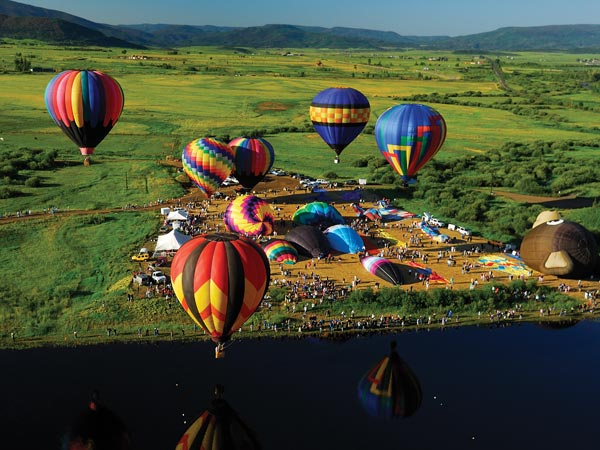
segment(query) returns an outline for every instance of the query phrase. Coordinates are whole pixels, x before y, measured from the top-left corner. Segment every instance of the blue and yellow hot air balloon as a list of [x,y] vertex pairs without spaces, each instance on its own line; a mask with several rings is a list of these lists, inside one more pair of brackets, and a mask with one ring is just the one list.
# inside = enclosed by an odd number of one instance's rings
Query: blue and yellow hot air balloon
[[377,144],[380,151],[397,173],[402,176],[402,180],[406,183],[412,182],[417,173],[441,148],[444,142],[447,130],[445,121],[441,114],[429,106],[418,104],[400,104],[387,109],[377,120],[374,131]]
[[61,129],[80,149],[82,155],[89,156],[112,129],[117,122],[122,112],[124,104],[124,96],[121,87],[117,81],[108,75],[100,71],[74,70],[68,70],[60,73],[51,79],[45,90],[45,101],[47,109],[52,119]]
[[358,90],[348,87],[331,87],[318,93],[313,99],[309,110],[310,118],[316,131],[330,148],[334,150],[336,154],[335,163],[339,162],[339,155],[362,131],[370,118],[370,104],[367,98]]
[[193,183],[209,198],[227,177],[231,174],[234,162],[234,151],[227,144],[215,139],[209,138],[199,138],[187,144],[184,148],[182,154],[182,163],[184,171]]
[[248,236],[266,236],[273,233],[275,220],[274,215],[274,210],[268,201],[252,195],[245,195],[237,197],[227,207],[224,214],[224,222],[228,231]]
[[264,297],[270,281],[270,265],[262,248],[252,241],[231,233],[215,233],[198,236],[182,245],[173,258],[171,269],[171,278],[174,291],[181,305],[195,323],[203,328],[217,345],[216,357],[223,357],[223,344],[229,340],[232,333],[239,329],[256,310]]
[[245,189],[252,189],[259,183],[272,168],[275,158],[274,150],[271,144],[267,140],[258,137],[254,138],[239,137],[229,141],[229,146],[234,150],[235,156],[233,175]]

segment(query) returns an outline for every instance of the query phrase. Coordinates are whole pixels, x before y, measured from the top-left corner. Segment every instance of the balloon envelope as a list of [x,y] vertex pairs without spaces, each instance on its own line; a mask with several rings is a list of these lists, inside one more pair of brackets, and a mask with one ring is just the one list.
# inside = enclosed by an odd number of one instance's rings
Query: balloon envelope
[[215,139],[209,138],[199,138],[187,144],[184,148],[182,154],[182,163],[184,171],[190,179],[207,197],[211,196],[226,178],[230,175],[233,168],[234,158],[234,152],[228,145]]
[[266,256],[261,247],[252,241],[229,233],[215,233],[197,236],[180,247],[172,261],[171,274],[173,289],[180,303],[189,316],[209,334],[214,342],[221,343],[226,342],[234,331],[238,330],[257,309],[268,287],[270,278],[270,267]]
[[389,355],[385,357],[376,364],[361,379],[358,386],[358,396],[360,402],[369,415],[374,417],[389,418],[409,417],[419,409],[422,401],[422,390],[418,379],[406,362],[400,358],[393,345]]
[[321,231],[316,227],[308,225],[301,225],[294,228],[286,234],[285,239],[295,245],[299,253],[311,257],[323,257],[330,253],[330,247],[327,240],[322,231]]
[[446,135],[446,124],[441,114],[429,106],[417,104],[400,104],[387,109],[378,119],[375,126],[375,135],[377,144],[380,151],[397,173],[407,182],[442,148]]
[[399,285],[402,284],[402,276],[398,267],[386,258],[375,256],[368,256],[361,259],[361,263],[366,270],[372,274],[377,276],[395,285]]
[[240,183],[244,187],[248,189],[254,188],[265,176],[272,168],[275,158],[273,147],[268,141],[262,138],[252,138],[238,137],[229,142],[229,146],[233,149],[235,156],[233,175]]
[[108,75],[100,71],[74,70],[68,70],[60,73],[51,79],[45,90],[45,101],[47,109],[52,119],[61,129],[79,148],[83,155],[90,155],[94,153],[95,148],[106,136],[117,122],[122,112],[124,104],[124,96],[121,87],[117,81]]
[[365,249],[365,245],[361,237],[353,228],[348,225],[334,225],[327,228],[324,233],[331,248],[342,253],[357,253]]
[[523,239],[520,249],[520,256],[529,267],[542,273],[567,278],[582,278],[590,276],[597,270],[599,262],[598,245],[592,233],[581,225],[570,221],[558,220],[538,224],[535,228],[529,230]]
[[330,148],[338,155],[362,132],[370,117],[370,105],[368,100],[362,93],[355,89],[347,87],[332,87],[319,92],[313,99],[309,111],[310,118],[316,131]]
[[269,260],[279,263],[294,264],[297,262],[298,252],[292,243],[282,239],[273,239],[264,244],[263,249]]
[[227,206],[224,216],[224,222],[228,231],[238,233],[242,235],[255,236],[261,235],[263,236],[272,234],[274,227],[274,210],[268,201],[252,195],[244,195],[236,198]]
[[325,202],[317,202],[319,201],[306,204],[295,211],[292,220],[296,223],[306,225],[312,225],[326,227],[337,224],[344,224],[345,220],[335,207]]

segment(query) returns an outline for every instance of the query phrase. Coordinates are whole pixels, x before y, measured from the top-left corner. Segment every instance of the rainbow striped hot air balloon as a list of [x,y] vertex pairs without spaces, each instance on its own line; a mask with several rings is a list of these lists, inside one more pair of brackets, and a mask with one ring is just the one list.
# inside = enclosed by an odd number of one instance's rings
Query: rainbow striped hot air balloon
[[80,149],[82,155],[91,155],[102,140],[106,137],[118,120],[122,112],[124,104],[124,96],[120,85],[116,80],[100,71],[74,70],[68,70],[60,73],[50,80],[46,88],[45,95],[45,101],[47,109],[52,119],[62,130]]
[[235,156],[233,175],[240,183],[244,187],[248,189],[254,188],[265,176],[272,168],[275,158],[273,147],[268,141],[262,138],[252,138],[238,137],[229,142],[229,146],[234,150]]
[[224,222],[228,231],[248,236],[269,235],[273,233],[275,220],[274,215],[274,210],[268,201],[252,195],[244,195],[236,198],[227,206],[224,216]]
[[298,252],[292,243],[282,239],[272,239],[263,245],[263,249],[269,260],[279,263],[290,264],[296,264],[298,257]]
[[358,394],[359,400],[368,414],[374,417],[389,418],[409,417],[419,409],[422,401],[422,390],[418,379],[406,362],[400,358],[396,350],[396,343],[392,342],[390,354],[382,359],[367,372],[360,381],[358,387]]
[[231,233],[216,233],[214,234],[200,235],[182,245],[173,258],[171,270],[172,285],[177,298],[188,315],[210,335],[213,341],[218,344],[215,356],[222,357],[223,343],[229,340],[232,333],[240,328],[257,309],[269,285],[270,275],[270,268],[268,260],[262,248],[252,241]]
[[400,104],[387,109],[377,120],[374,131],[379,150],[394,169],[402,178],[405,183],[412,182],[416,174],[442,147],[446,136],[446,124],[441,114],[429,106],[417,104]]
[[368,100],[362,93],[355,89],[347,87],[332,87],[319,92],[313,99],[309,109],[310,118],[316,131],[330,148],[334,150],[336,154],[335,163],[339,162],[339,155],[362,131],[370,118],[370,104]]
[[182,162],[184,171],[195,185],[209,198],[227,177],[231,174],[234,162],[234,151],[226,144],[213,138],[200,138],[191,142],[184,147],[182,154]]

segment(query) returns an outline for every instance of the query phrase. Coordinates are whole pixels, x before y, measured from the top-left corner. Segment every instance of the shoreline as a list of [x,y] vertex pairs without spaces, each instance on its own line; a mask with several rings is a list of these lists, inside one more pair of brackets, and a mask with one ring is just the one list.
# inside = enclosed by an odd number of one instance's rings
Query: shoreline
[[[261,339],[284,340],[297,340],[313,338],[335,342],[340,342],[366,335],[383,334],[396,334],[405,332],[440,331],[465,327],[504,328],[510,326],[531,324],[554,329],[568,328],[582,321],[596,321],[600,320],[596,312],[580,312],[563,315],[559,314],[541,316],[534,311],[523,311],[522,317],[490,319],[489,315],[462,316],[456,320],[449,319],[443,323],[438,320],[430,323],[386,324],[347,328],[341,327],[332,330],[328,327],[298,330],[288,329],[248,330],[247,328],[233,334],[230,340],[225,343],[225,349],[232,343],[237,341]],[[54,335],[31,337],[3,337],[0,341],[0,350],[19,351],[23,350],[69,348],[88,346],[118,344],[147,344],[152,345],[168,343],[188,344],[201,342],[212,343],[211,339],[199,328],[191,333],[181,334],[170,330],[153,335],[139,335],[137,331],[131,330],[109,336],[99,331],[79,332],[75,335]]]

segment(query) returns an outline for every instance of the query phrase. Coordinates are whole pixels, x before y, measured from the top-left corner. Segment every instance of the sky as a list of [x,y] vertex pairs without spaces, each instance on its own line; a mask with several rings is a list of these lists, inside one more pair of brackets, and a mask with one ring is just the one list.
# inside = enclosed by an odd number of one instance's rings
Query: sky
[[338,26],[396,32],[401,35],[436,36],[440,35],[457,36],[485,32],[508,26],[531,26],[573,24],[600,24],[600,1],[594,0],[360,0],[194,0],[21,0],[20,3],[61,11],[96,22],[116,25],[150,23],[233,26],[238,27],[259,26],[267,24],[287,24],[309,26],[333,27]]

